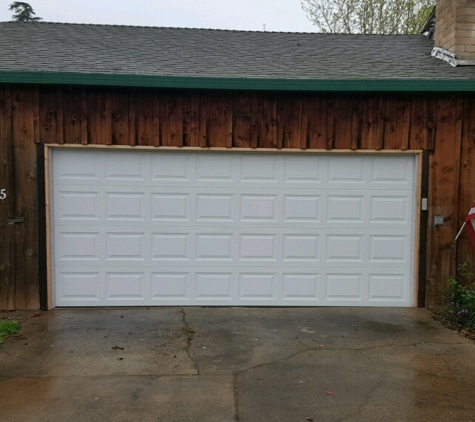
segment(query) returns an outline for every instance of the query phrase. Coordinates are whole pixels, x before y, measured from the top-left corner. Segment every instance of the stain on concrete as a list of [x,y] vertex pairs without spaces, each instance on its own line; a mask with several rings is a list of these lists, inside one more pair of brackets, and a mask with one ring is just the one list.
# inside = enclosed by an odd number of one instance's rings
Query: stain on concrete
[[381,333],[394,334],[398,334],[406,330],[406,329],[403,325],[397,324],[388,323],[384,323],[377,321],[367,321],[364,327],[375,332]]

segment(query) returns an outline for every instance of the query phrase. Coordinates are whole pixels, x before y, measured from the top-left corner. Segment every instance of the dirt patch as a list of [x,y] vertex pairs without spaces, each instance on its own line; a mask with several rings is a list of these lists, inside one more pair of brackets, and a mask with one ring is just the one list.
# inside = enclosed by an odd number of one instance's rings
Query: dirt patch
[[443,311],[439,310],[432,310],[431,313],[432,318],[451,330],[457,331],[459,334],[475,342],[475,331],[469,330],[459,325],[448,319]]

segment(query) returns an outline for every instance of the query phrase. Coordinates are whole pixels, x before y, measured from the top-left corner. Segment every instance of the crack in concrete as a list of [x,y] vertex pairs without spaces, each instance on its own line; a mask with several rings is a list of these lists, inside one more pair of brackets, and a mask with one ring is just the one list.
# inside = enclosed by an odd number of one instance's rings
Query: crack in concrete
[[412,347],[420,345],[461,345],[466,343],[449,343],[427,342],[421,342],[405,344],[392,344],[384,345],[372,346],[361,348],[345,348],[323,347],[310,347],[299,341],[298,342],[303,346],[307,348],[281,358],[268,362],[263,363],[239,370],[234,372],[233,375],[239,375],[248,371],[266,366],[269,366],[287,360],[304,353],[315,351],[364,351],[388,347]]
[[372,396],[381,386],[384,383],[385,379],[384,377],[380,377],[379,381],[376,383],[366,395],[364,401],[358,405],[358,407],[356,411],[348,414],[347,415],[342,417],[337,420],[334,421],[336,422],[343,422],[348,420],[351,418],[362,414],[363,407],[369,403],[370,399]]
[[286,360],[306,352],[308,352],[317,349],[312,349],[308,348],[310,349],[301,350],[285,357],[268,362],[263,363],[239,370],[234,372],[233,375],[239,375],[251,370],[267,366],[270,366],[277,363],[282,362]]
[[[389,344],[365,347],[363,348],[343,348],[321,347],[311,347],[299,340],[298,343],[306,349],[304,349],[279,359],[263,363],[234,372],[234,391],[235,413],[235,420],[239,422],[239,402],[237,382],[238,376],[246,372],[259,368],[276,364],[292,358],[304,353],[316,351],[362,351],[371,350],[388,347],[412,347],[420,345],[461,345],[466,343],[463,343],[421,342],[402,344]],[[361,414],[363,408],[369,401],[374,392],[378,390],[380,386],[384,383],[385,379],[381,378],[376,384],[368,393],[363,403],[359,404],[357,411],[347,415],[335,421],[336,422],[343,422],[350,419],[350,418]]]
[[191,327],[187,319],[186,313],[184,307],[180,311],[182,315],[182,320],[185,326],[184,330],[183,330],[186,336],[186,342],[185,353],[192,363],[193,367],[198,375],[200,375],[200,371],[197,362],[192,354],[191,350],[192,342],[194,337],[195,331]]
[[297,344],[298,343],[304,347],[307,349],[305,350],[309,350],[312,348],[305,343],[300,340],[297,340]]
[[327,346],[323,347],[313,348],[309,348],[309,350],[327,350],[348,351],[362,351],[375,349],[389,347],[407,347],[423,345],[461,345],[466,344],[461,342],[457,343],[449,342],[451,343],[431,342],[412,342],[414,343],[400,344],[388,344],[372,346],[365,347],[345,348]]

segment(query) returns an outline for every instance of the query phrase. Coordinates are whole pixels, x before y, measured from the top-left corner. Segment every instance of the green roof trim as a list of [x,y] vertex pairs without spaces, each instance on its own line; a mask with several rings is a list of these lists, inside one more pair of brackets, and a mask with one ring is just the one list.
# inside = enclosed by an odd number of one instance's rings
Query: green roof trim
[[49,72],[14,72],[0,71],[0,83],[19,84],[72,85],[131,87],[197,89],[246,90],[274,91],[340,92],[475,92],[475,80],[448,80],[434,79],[430,80],[416,79],[376,79],[363,80],[355,79],[351,80],[299,79],[243,78],[192,77],[174,76],[107,74],[96,74]]

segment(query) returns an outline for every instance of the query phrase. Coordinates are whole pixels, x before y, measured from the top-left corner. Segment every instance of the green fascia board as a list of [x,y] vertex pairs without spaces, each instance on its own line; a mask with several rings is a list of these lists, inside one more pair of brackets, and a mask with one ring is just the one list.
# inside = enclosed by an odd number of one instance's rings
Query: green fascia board
[[347,79],[337,79],[333,80],[323,79],[282,79],[260,78],[234,78],[167,76],[108,74],[66,73],[56,72],[14,72],[0,71],[0,83],[17,84],[72,85],[159,88],[201,89],[278,91],[336,92],[340,91],[351,92],[475,92],[475,80],[407,79],[383,79],[379,80]]

